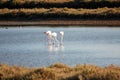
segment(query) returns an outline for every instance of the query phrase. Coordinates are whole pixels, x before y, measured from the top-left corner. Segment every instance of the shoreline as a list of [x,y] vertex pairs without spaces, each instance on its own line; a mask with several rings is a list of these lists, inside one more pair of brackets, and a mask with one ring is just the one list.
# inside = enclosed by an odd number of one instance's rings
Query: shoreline
[[2,21],[4,20],[0,21],[0,27],[5,26],[52,26],[50,27],[55,26],[86,26],[84,27],[89,26],[96,26],[100,27],[98,26],[103,27],[107,27],[105,26],[110,27],[120,27],[120,20],[51,20],[47,19],[49,20],[19,20],[21,21],[13,20],[8,20],[4,21],[6,20]]

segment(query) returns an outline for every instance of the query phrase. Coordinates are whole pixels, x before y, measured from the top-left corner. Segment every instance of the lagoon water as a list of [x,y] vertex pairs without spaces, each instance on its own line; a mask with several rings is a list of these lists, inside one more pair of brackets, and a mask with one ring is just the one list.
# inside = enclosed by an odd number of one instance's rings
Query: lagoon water
[[[60,27],[58,28],[54,27],[55,28],[47,27],[33,27],[27,28],[29,27],[25,27],[23,28],[7,28],[9,29],[1,28],[0,31],[0,63],[5,63],[5,64],[21,66],[32,67],[37,67],[48,66],[57,62],[59,62],[67,64],[73,66],[77,64],[94,64],[100,66],[106,66],[111,64],[120,65],[120,28],[106,28],[108,27],[100,28],[91,27],[87,28],[84,27],[80,28],[72,28],[70,27],[66,28]],[[44,31],[48,31],[46,30],[56,31],[58,34],[60,30],[65,32],[64,38],[64,42],[63,46],[56,47],[47,45],[46,37],[43,33]],[[59,33],[58,35],[58,40],[59,38]]]

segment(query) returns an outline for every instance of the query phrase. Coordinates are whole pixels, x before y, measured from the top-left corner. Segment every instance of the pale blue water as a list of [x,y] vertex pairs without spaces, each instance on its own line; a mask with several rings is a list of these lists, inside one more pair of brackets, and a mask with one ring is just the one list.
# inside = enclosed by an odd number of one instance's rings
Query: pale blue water
[[[0,63],[5,63],[11,65],[23,66],[30,67],[35,67],[48,66],[57,62],[59,62],[67,64],[73,66],[77,64],[94,64],[100,66],[106,66],[112,64],[120,65],[120,28],[95,28],[89,27],[91,28],[84,28],[86,27],[78,28],[53,28],[48,27],[44,28],[33,27],[29,28],[28,27],[24,28],[10,28],[6,29],[2,28],[0,30]],[[47,45],[46,41],[46,37],[43,33],[44,31],[48,31],[46,30],[56,31],[58,34],[60,30],[65,32],[64,39],[64,45],[60,47],[51,47]],[[59,33],[58,35],[58,40],[59,38]]]

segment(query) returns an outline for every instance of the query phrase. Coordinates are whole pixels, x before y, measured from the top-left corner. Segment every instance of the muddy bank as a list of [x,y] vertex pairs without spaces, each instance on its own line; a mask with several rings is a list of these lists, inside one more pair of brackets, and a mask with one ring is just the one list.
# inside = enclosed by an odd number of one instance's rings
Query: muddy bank
[[38,20],[34,21],[0,21],[0,26],[104,26],[102,27],[106,26],[108,26],[111,27],[109,26],[116,27],[120,27],[120,20]]

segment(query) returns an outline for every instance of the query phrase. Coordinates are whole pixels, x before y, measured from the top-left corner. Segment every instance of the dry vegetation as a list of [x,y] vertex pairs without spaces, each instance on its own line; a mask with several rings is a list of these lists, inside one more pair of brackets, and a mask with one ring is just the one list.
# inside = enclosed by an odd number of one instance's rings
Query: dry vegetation
[[[20,23],[22,21],[34,21],[38,20],[40,21],[36,24],[38,25],[38,23],[42,21],[40,20],[53,20],[55,21],[54,23],[58,23],[56,21],[57,20],[61,20],[61,24],[63,20],[68,20],[68,21],[68,22],[64,24],[66,24],[70,23],[70,24],[74,23],[69,21],[69,20],[73,21],[76,20],[76,21],[83,20],[88,20],[90,21],[88,25],[96,23],[96,21],[92,21],[92,23],[91,24],[91,20],[106,20],[107,21],[105,22],[103,21],[100,23],[102,25],[101,23],[109,24],[111,25],[112,23],[113,25],[114,21],[110,24],[111,23],[107,22],[109,20],[117,20],[117,23],[114,24],[119,24],[120,16],[120,0],[0,0],[0,21],[0,25],[5,25],[1,21],[19,21],[20,25],[21,24],[24,22]],[[80,22],[75,22],[78,24],[80,24]],[[14,22],[10,23],[10,24],[14,24]],[[5,24],[9,24],[7,22],[6,23],[4,22]],[[84,21],[83,24],[86,24]],[[50,23],[48,24],[54,24],[52,23]],[[98,21],[97,23],[99,23]],[[16,22],[15,24],[17,24]],[[28,24],[26,24],[24,23],[26,25]],[[39,24],[41,25],[41,23]]]
[[70,67],[64,64],[58,63],[53,65],[52,65],[48,67],[38,68],[39,69],[32,68],[18,67],[14,66],[10,66],[3,64],[5,65],[1,64],[0,67],[0,80],[119,80],[120,78],[120,68],[119,66],[111,65],[107,67],[100,67],[92,65],[78,65],[74,67]]
[[72,8],[93,8],[110,7],[108,8],[115,7],[120,7],[120,0],[0,0],[0,8],[40,8],[45,7],[43,8],[48,8],[52,7],[50,8],[56,7],[61,8],[65,7]]
[[85,9],[81,8],[77,9],[71,8],[52,8],[48,9],[42,8],[26,9],[10,9],[4,8],[6,9],[0,9],[0,19],[12,19],[16,18],[18,19],[22,19],[22,18],[27,20],[30,19],[34,20],[35,19],[49,19],[47,18],[54,19],[119,19],[120,17],[120,8],[110,8],[104,7],[106,8],[90,9]]
[[118,0],[0,0],[0,20],[4,20],[6,19],[13,20],[17,19],[18,20],[23,20],[46,19],[79,19],[118,19],[116,20],[120,19],[120,1]]

